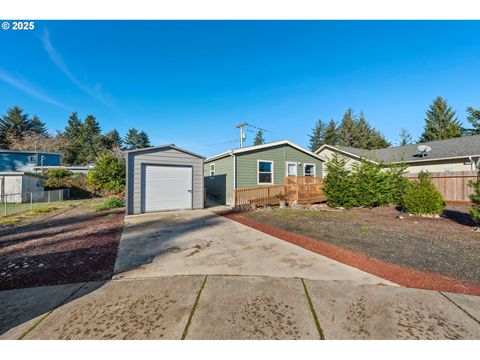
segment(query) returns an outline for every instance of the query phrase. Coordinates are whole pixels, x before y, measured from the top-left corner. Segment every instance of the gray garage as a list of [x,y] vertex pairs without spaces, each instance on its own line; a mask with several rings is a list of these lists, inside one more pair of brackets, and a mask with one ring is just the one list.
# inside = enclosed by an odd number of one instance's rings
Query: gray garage
[[173,144],[126,151],[127,186],[126,191],[127,215],[170,210],[195,209],[204,207],[204,186],[203,167],[204,157],[177,147]]

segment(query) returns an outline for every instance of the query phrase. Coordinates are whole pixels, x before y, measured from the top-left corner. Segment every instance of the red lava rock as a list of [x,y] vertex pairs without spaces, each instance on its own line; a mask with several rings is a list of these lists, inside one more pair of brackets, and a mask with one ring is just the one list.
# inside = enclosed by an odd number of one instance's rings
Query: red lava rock
[[241,213],[229,211],[227,212],[217,212],[217,214],[273,236],[311,251],[385,279],[406,287],[467,294],[472,295],[480,295],[480,287],[474,283],[467,281],[434,273],[420,271],[397,265],[387,263],[377,259],[370,257],[358,252],[354,252],[322,241],[316,240],[306,236],[283,230],[244,217]]

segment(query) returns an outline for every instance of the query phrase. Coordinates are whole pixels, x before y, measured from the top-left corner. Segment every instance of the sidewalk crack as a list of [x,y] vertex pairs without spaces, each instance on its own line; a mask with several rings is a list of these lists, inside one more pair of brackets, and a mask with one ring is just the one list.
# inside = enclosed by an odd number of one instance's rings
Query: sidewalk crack
[[449,301],[462,311],[469,317],[473,320],[480,325],[480,320],[479,320],[462,307],[455,302],[454,300],[450,299],[447,295],[442,292],[439,291],[439,293],[443,296]]
[[309,306],[311,312],[316,326],[318,332],[321,340],[325,340],[324,334],[319,321],[314,307],[305,282],[303,278],[299,279],[301,280],[304,290]]
[[185,340],[188,333],[188,330],[192,320],[193,316],[198,305],[201,294],[205,286],[207,279],[208,276],[206,275],[201,285],[194,303],[192,308],[181,338],[181,340]]

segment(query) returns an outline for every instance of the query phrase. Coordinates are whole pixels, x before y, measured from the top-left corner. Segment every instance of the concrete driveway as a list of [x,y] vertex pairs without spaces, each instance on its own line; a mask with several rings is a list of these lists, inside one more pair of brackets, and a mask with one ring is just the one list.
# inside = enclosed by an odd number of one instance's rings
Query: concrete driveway
[[113,280],[13,290],[0,292],[0,339],[480,339],[480,297],[404,288],[267,235],[206,211],[207,210],[165,213],[128,217],[121,241]]
[[207,210],[195,210],[158,213],[127,217],[118,252],[115,268],[115,279],[135,278],[180,275],[242,275],[293,278],[303,278],[315,280],[340,280],[349,281],[359,284],[393,284],[385,280],[304,249],[215,214]]

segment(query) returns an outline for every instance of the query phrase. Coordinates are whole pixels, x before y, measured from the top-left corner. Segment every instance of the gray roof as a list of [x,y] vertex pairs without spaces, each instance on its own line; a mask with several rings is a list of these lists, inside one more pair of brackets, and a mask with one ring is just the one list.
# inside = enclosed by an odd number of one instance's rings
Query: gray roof
[[412,162],[422,160],[433,160],[474,156],[480,156],[480,135],[472,135],[467,136],[427,142],[421,144],[430,146],[432,150],[423,158],[418,156],[419,152],[417,148],[419,144],[411,144],[400,146],[374,150],[366,150],[350,147],[336,146],[336,148],[355,155],[363,157],[367,159],[379,162]]
[[124,153],[145,152],[157,150],[164,148],[172,148],[181,152],[183,152],[199,158],[205,159],[205,157],[201,155],[192,152],[178,147],[174,144],[164,144],[166,145],[152,146],[154,147],[141,148],[123,151],[123,154]]

